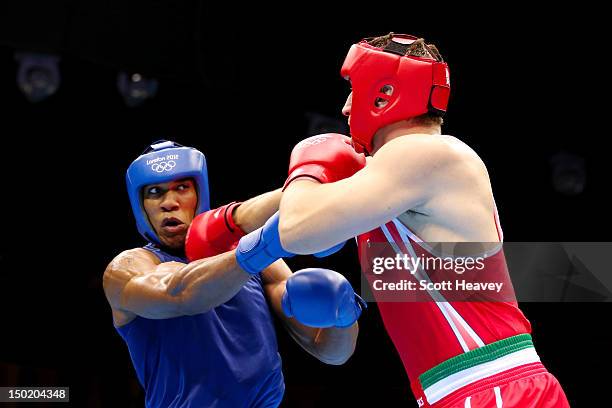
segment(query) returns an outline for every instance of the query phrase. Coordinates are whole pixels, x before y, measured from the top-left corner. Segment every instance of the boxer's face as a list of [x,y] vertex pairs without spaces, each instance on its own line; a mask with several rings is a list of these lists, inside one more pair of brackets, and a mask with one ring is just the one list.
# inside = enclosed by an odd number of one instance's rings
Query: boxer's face
[[197,203],[197,193],[195,185],[192,179],[183,179],[165,183],[153,184],[145,186],[143,190],[143,205],[148,217],[149,221],[163,244],[174,249],[180,249],[184,244],[187,231],[190,224],[194,217]]

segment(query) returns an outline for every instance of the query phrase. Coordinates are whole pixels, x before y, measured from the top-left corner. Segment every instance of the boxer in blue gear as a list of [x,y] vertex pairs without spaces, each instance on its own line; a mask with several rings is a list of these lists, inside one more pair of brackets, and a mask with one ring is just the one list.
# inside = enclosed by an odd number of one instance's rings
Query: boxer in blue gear
[[[352,297],[346,295],[348,282],[330,286],[325,295],[321,293],[309,300],[301,279],[292,280],[292,276],[301,277],[300,273],[293,274],[282,260],[272,262],[259,271],[250,273],[241,268],[233,251],[188,263],[184,255],[185,235],[194,217],[209,210],[205,159],[201,152],[164,140],[153,145],[129,167],[126,178],[130,200],[139,231],[149,242],[146,246],[121,252],[108,266],[104,274],[104,290],[112,310],[114,326],[126,343],[138,378],[145,391],[146,407],[274,407],[280,404],[284,390],[284,382],[271,313],[276,314],[297,343],[321,361],[331,364],[342,364],[353,353],[358,332],[356,308],[350,314]],[[281,193],[277,190],[254,198],[234,207],[229,216],[234,224],[246,232],[256,231],[278,209]],[[346,316],[354,322],[346,327],[308,327],[297,320],[307,315],[300,311],[321,300],[327,306],[321,309],[318,321],[309,315],[309,323],[326,322],[332,319],[331,315]],[[333,271],[321,271],[317,279],[321,282],[332,281]],[[283,313],[283,298],[286,307],[297,319]]]

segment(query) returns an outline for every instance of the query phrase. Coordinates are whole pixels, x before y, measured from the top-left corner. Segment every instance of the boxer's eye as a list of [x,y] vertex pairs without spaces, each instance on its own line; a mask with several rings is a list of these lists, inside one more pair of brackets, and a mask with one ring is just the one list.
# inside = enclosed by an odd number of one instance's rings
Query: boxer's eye
[[394,89],[392,85],[385,85],[380,89],[380,93],[387,95],[392,95]]
[[146,192],[147,196],[153,196],[158,195],[161,193],[161,189],[158,187],[149,187]]
[[[380,88],[379,93],[380,91],[380,94],[391,96],[393,93],[394,89],[392,85],[387,84]],[[382,108],[386,106],[388,104],[389,100],[381,97],[377,97],[375,101],[375,104],[376,108]]]
[[388,103],[388,100],[378,97],[377,97],[375,101],[375,105],[377,108],[381,108],[385,107]]

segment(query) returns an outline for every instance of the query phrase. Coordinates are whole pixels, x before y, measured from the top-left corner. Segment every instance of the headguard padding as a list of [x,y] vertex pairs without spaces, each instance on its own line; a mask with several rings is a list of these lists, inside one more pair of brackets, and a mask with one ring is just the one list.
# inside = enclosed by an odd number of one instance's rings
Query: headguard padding
[[143,187],[147,185],[163,183],[185,178],[193,178],[197,189],[198,200],[195,215],[210,209],[209,196],[208,176],[205,156],[198,150],[180,145],[171,141],[161,140],[153,144],[135,160],[131,164],[126,173],[126,181],[129,198],[138,230],[146,240],[161,246],[158,236],[150,223],[143,206]]

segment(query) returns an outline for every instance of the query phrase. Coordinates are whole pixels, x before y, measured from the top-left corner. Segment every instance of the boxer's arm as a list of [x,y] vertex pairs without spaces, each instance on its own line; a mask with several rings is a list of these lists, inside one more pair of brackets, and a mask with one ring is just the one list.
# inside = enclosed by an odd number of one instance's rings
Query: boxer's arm
[[339,365],[347,361],[354,352],[359,331],[357,322],[346,328],[336,328],[336,327],[321,329],[309,327],[299,323],[296,319],[286,317],[282,310],[281,302],[285,289],[285,283],[291,275],[291,271],[283,261],[279,260],[262,272],[262,280],[265,292],[271,307],[284,324],[292,338],[306,351],[321,361],[328,364]]
[[278,211],[282,194],[280,187],[279,189],[259,195],[244,202],[239,206],[234,209],[232,216],[235,224],[246,233],[248,233],[262,226],[274,213]]
[[235,202],[197,215],[193,220],[187,232],[185,243],[185,255],[190,262],[220,254],[234,249],[242,236],[262,226],[271,215],[277,212],[282,192],[278,190],[262,194],[243,203]]
[[162,319],[203,313],[231,299],[251,277],[238,266],[233,251],[187,264],[175,262],[160,263],[155,256],[142,249],[135,249],[121,253],[111,262],[104,273],[103,283],[106,296],[112,308],[119,311],[153,319]]
[[285,250],[299,254],[307,254],[320,251],[384,224],[393,218],[412,208],[425,204],[438,190],[445,187],[440,175],[448,171],[448,167],[456,155],[448,145],[442,142],[432,142],[431,137],[423,138],[412,134],[409,141],[398,138],[387,143],[368,161],[366,167],[348,178],[330,184],[320,184],[313,179],[305,178],[294,180],[284,192],[281,200],[279,228],[282,246]]

